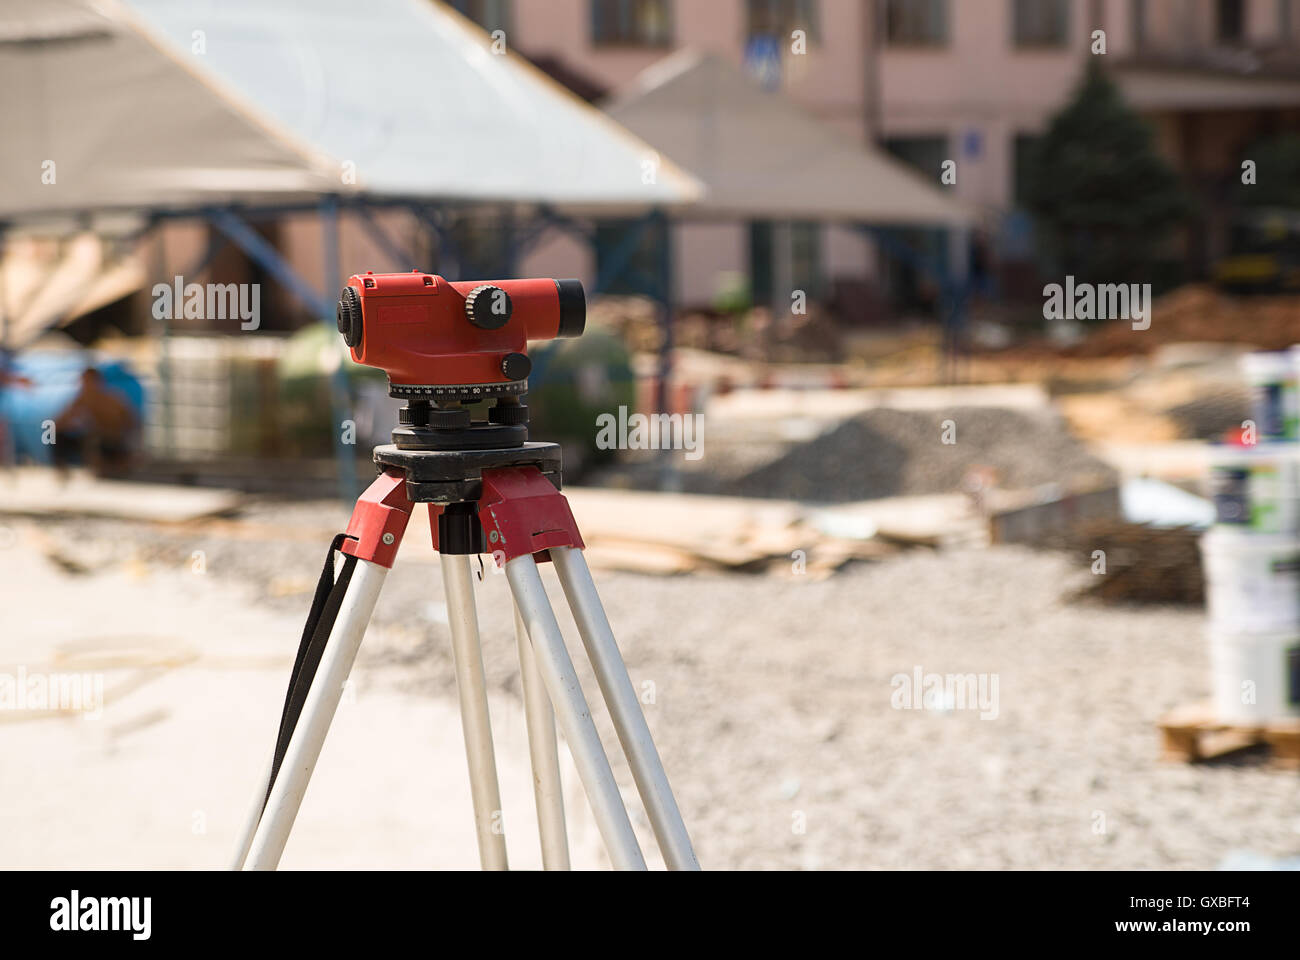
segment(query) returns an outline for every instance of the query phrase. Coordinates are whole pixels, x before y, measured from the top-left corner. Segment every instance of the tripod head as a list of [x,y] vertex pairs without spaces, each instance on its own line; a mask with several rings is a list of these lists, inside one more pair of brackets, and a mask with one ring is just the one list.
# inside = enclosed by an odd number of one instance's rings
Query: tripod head
[[[579,337],[585,328],[585,292],[578,280],[535,279],[451,282],[431,274],[414,271],[404,274],[361,274],[350,277],[338,300],[337,325],[356,362],[384,370],[388,374],[390,395],[408,401],[392,440],[404,450],[458,450],[515,447],[527,441],[527,409],[519,400],[527,391],[531,362],[524,352],[529,341]],[[493,400],[486,422],[474,422],[465,404]]]

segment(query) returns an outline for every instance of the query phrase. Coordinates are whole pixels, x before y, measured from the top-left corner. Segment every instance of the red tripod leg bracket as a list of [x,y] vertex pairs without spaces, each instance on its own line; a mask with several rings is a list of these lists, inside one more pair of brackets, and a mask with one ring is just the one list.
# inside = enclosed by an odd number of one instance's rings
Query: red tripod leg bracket
[[400,471],[386,471],[377,478],[358,500],[346,531],[348,538],[340,549],[345,554],[391,568],[410,518],[413,505],[406,495],[406,477]]
[[501,563],[525,555],[537,555],[539,561],[549,560],[546,550],[553,547],[572,547],[583,549],[584,545],[567,500],[537,468],[532,466],[489,469],[482,470],[483,490],[479,503],[479,519],[483,529],[485,548]]

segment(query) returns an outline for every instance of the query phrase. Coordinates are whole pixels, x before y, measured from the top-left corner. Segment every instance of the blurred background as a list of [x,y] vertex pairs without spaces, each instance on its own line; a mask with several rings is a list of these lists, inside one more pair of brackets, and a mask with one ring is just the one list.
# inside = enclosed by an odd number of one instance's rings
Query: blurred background
[[[1300,363],[1289,349],[1300,340],[1300,0],[373,0],[4,0],[0,14],[0,415],[0,866],[222,866],[269,745],[322,553],[346,519],[397,416],[382,373],[352,363],[335,328],[335,296],[351,273],[424,270],[452,278],[579,277],[589,293],[586,335],[532,348],[532,437],[563,442],[569,494],[615,628],[705,868],[1124,868],[1300,865]],[[287,866],[471,866],[475,859],[444,602],[421,518],[410,529],[283,864]],[[505,579],[486,571],[478,587],[512,859],[538,865]],[[670,415],[696,428],[658,444],[602,442],[601,416]],[[605,863],[575,778],[567,780],[576,866]],[[952,693],[901,695],[927,675],[975,679],[980,705]]]

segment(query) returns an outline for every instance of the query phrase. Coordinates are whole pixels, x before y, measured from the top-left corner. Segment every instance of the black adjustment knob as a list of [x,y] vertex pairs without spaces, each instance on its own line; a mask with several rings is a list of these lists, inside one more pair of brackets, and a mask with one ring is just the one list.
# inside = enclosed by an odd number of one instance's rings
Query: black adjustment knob
[[428,418],[428,425],[435,430],[460,430],[468,428],[471,423],[471,414],[468,409],[461,407],[431,408]]
[[362,340],[363,326],[363,315],[360,295],[356,288],[349,286],[343,289],[337,304],[337,329],[343,336],[347,345],[351,348],[358,346]]
[[507,355],[502,359],[501,366],[502,373],[508,380],[517,381],[527,378],[531,370],[531,362],[526,355],[519,353],[512,353]]
[[466,316],[473,325],[483,330],[494,330],[505,326],[512,314],[513,306],[507,291],[492,285],[481,285],[473,290],[467,297],[465,303]]
[[406,426],[427,426],[430,413],[430,405],[428,401],[412,400],[398,411],[399,424]]
[[510,426],[527,425],[529,421],[529,414],[527,406],[511,399],[501,397],[488,412],[488,419],[490,423]]

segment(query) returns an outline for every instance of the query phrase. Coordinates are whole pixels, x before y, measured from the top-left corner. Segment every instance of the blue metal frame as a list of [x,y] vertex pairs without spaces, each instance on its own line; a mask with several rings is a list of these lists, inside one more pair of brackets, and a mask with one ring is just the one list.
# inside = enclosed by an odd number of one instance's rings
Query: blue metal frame
[[394,261],[414,269],[419,260],[412,250],[393,238],[390,232],[374,218],[374,208],[367,206],[362,206],[354,209],[359,221],[370,238]]
[[[643,281],[655,303],[662,331],[657,388],[656,405],[661,412],[668,409],[667,385],[672,369],[673,334],[672,323],[673,299],[673,238],[670,219],[661,208],[654,208],[630,224],[619,244],[615,248],[590,293],[598,294],[607,290],[617,278],[625,276]],[[663,241],[659,246],[660,256],[653,276],[648,276],[637,270],[629,270],[631,259],[647,230],[662,231]],[[539,220],[548,225],[553,225],[577,236],[594,249],[596,242],[595,231],[543,205],[538,212]]]
[[[857,227],[862,233],[875,241],[889,254],[914,267],[935,281],[939,289],[939,304],[938,309],[942,336],[941,345],[940,374],[947,383],[956,383],[961,375],[961,362],[968,354],[967,310],[970,293],[970,280],[963,275],[961,279],[954,278],[950,269],[947,244],[943,255],[937,258],[929,257],[901,239],[893,229],[862,224]],[[950,231],[939,230],[946,237]]]
[[[332,372],[330,389],[336,463],[339,475],[340,496],[344,501],[355,500],[361,491],[357,476],[355,442],[348,444],[343,443],[342,425],[347,416],[351,392],[345,364],[341,361]],[[342,287],[339,236],[339,213],[337,200],[330,195],[322,199],[320,211],[324,260],[323,272],[327,295],[320,317],[332,334],[337,332],[336,292]]]
[[[339,216],[352,211],[374,242],[398,262],[415,264],[417,258],[374,219],[375,209],[404,208],[437,237],[441,272],[462,275],[463,257],[447,219],[451,213],[484,208],[485,204],[439,203],[420,197],[378,197],[325,195],[314,200],[279,204],[209,206],[131,210],[148,218],[133,239],[140,240],[172,221],[195,220],[210,224],[221,238],[214,236],[186,276],[194,276],[207,270],[228,241],[334,330],[334,292],[342,282],[339,243]],[[666,386],[671,367],[672,237],[667,215],[657,208],[632,222],[589,294],[599,294],[629,271],[630,260],[647,229],[664,230],[665,240],[654,277],[633,272],[652,292],[664,330],[660,360],[659,406],[666,409]],[[252,221],[315,212],[321,219],[325,292],[318,292],[252,225]],[[486,272],[513,277],[520,259],[549,230],[556,227],[594,246],[595,227],[543,205],[530,217],[518,222],[513,205],[500,205],[506,237],[505,262]],[[355,447],[342,442],[341,430],[336,429],[334,441],[340,496],[350,502],[359,493]],[[346,418],[351,391],[343,364],[333,372],[330,383],[331,411],[336,425]],[[170,328],[162,329],[164,365]],[[7,358],[0,351],[0,370],[7,366]],[[7,225],[0,223],[0,240]]]
[[[206,220],[315,313],[332,331],[335,327],[335,302],[331,293],[319,294],[292,267],[271,244],[234,211],[227,209],[215,209],[208,212]],[[345,367],[341,362],[330,377],[330,397],[340,497],[345,501],[355,499],[359,492],[354,445],[343,443],[342,423],[347,417],[350,395],[350,388]],[[321,198],[318,209],[321,224],[324,261],[324,279],[327,291],[337,290],[341,284],[338,227],[339,203],[331,194]]]

